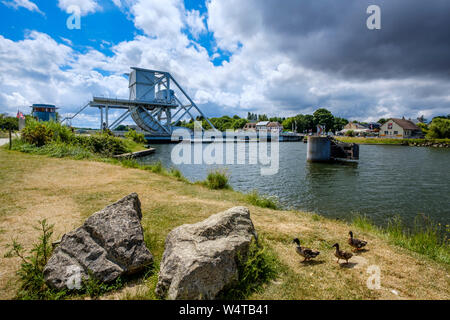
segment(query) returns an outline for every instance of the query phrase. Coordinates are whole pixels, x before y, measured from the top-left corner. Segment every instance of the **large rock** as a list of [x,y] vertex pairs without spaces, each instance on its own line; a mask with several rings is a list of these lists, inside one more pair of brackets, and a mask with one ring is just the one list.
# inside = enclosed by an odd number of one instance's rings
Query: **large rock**
[[133,193],[95,213],[87,219],[81,227],[64,235],[44,269],[45,280],[49,286],[58,289],[71,288],[80,284],[80,277],[86,279],[90,274],[100,281],[109,282],[125,274],[130,274],[140,271],[146,266],[153,262],[153,256],[145,245],[142,227],[140,221],[142,217],[140,202],[137,193]]
[[199,223],[177,227],[168,234],[165,244],[165,249],[161,263],[158,283],[155,291],[157,295],[171,299],[214,299],[223,288],[234,283],[238,278],[237,260],[238,255],[245,258],[252,238],[256,233],[247,208],[243,207],[236,207],[214,215]]

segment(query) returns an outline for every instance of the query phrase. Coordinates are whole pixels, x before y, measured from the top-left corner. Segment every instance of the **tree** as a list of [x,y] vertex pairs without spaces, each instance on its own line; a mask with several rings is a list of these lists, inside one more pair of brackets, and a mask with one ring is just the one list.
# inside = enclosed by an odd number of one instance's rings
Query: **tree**
[[418,123],[417,124],[417,125],[421,130],[424,135],[426,135],[428,132],[428,125],[425,123],[420,122]]
[[[117,126],[115,130],[118,131],[127,131],[129,130],[128,126],[124,125],[121,125]],[[179,123],[178,124],[179,126]]]
[[315,111],[313,115],[314,119],[314,124],[316,125],[320,125],[325,126],[325,130],[328,131],[332,130],[334,125],[334,117],[331,112],[324,108],[320,108]]
[[337,117],[334,118],[334,123],[333,130],[334,132],[339,131],[340,131],[348,124],[348,120],[343,118]]
[[261,115],[259,115],[258,118],[259,121],[267,121],[269,120],[267,116],[268,115],[263,114]]
[[426,136],[426,137],[431,139],[446,138],[450,138],[450,119],[438,118],[435,117],[429,126],[428,132]]
[[283,129],[288,130],[292,130],[293,124],[295,120],[294,117],[289,117],[291,118],[288,118],[282,122]]
[[237,129],[242,129],[248,121],[245,119],[235,119],[232,124],[232,128],[236,130]]
[[387,119],[383,118],[380,118],[377,122],[382,125],[387,122]]
[[9,130],[16,131],[19,129],[18,118],[14,117],[9,117],[4,115],[0,115],[0,129],[3,130]]

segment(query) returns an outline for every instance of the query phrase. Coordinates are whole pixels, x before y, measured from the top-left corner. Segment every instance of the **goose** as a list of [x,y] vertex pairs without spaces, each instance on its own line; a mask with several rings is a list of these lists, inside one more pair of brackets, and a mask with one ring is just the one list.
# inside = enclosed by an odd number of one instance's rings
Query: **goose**
[[300,246],[300,242],[298,238],[294,238],[292,242],[297,244],[296,251],[300,256],[304,257],[304,260],[301,262],[307,261],[318,256],[321,253],[318,251],[314,251],[308,248],[302,247]]
[[367,241],[360,240],[355,238],[353,238],[353,232],[351,231],[349,231],[350,238],[348,240],[348,244],[354,248],[355,248],[354,251],[357,251],[361,249],[367,245]]
[[338,264],[340,259],[346,260],[347,265],[348,264],[348,260],[353,256],[353,254],[349,252],[345,252],[345,251],[339,249],[339,245],[340,244],[336,243],[332,246],[336,248],[335,255],[338,259],[337,262]]

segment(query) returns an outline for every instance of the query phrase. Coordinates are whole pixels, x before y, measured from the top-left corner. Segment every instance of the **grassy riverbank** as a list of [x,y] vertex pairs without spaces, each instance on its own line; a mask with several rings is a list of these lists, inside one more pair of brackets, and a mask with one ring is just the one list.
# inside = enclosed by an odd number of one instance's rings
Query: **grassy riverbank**
[[348,143],[367,144],[376,144],[399,145],[437,145],[442,144],[450,148],[450,139],[400,139],[378,138],[374,138],[352,137],[336,137],[337,140]]
[[[256,196],[247,196],[229,189],[212,190],[200,184],[187,183],[181,176],[157,166],[143,170],[131,162],[121,164],[131,168],[116,165],[118,161],[94,159],[99,161],[63,159],[0,149],[0,298],[10,299],[14,297],[18,288],[16,272],[20,264],[19,258],[4,258],[7,244],[16,239],[29,249],[39,236],[39,232],[33,228],[44,218],[55,227],[54,239],[58,239],[65,233],[81,225],[88,216],[131,192],[137,192],[142,202],[144,231],[147,244],[155,257],[157,269],[147,279],[137,279],[117,291],[108,294],[103,298],[136,299],[153,299],[157,276],[157,270],[164,248],[164,240],[168,232],[177,226],[202,220],[212,214],[237,205],[248,205],[256,228],[276,257],[280,267],[276,279],[268,283],[246,298],[255,299],[450,299],[449,264],[436,262],[427,256],[405,248],[388,237],[360,222],[354,225],[343,222],[326,219],[317,215],[294,211],[283,211],[260,207],[261,203]],[[347,267],[336,264],[332,246],[337,241],[347,250],[346,239],[350,228],[356,235],[369,241],[368,251],[355,256]],[[302,264],[291,243],[293,237],[299,237],[304,245],[320,250],[321,254],[315,263]],[[371,290],[367,288],[367,268],[372,264],[381,268],[381,290]]]

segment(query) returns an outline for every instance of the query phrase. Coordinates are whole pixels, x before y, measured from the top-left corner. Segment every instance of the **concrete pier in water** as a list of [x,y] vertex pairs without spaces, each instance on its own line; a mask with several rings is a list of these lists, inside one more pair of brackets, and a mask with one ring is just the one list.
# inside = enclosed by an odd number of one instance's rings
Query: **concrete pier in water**
[[331,157],[331,141],[327,137],[323,137],[309,136],[307,140],[307,161],[316,162],[325,162],[330,161]]

